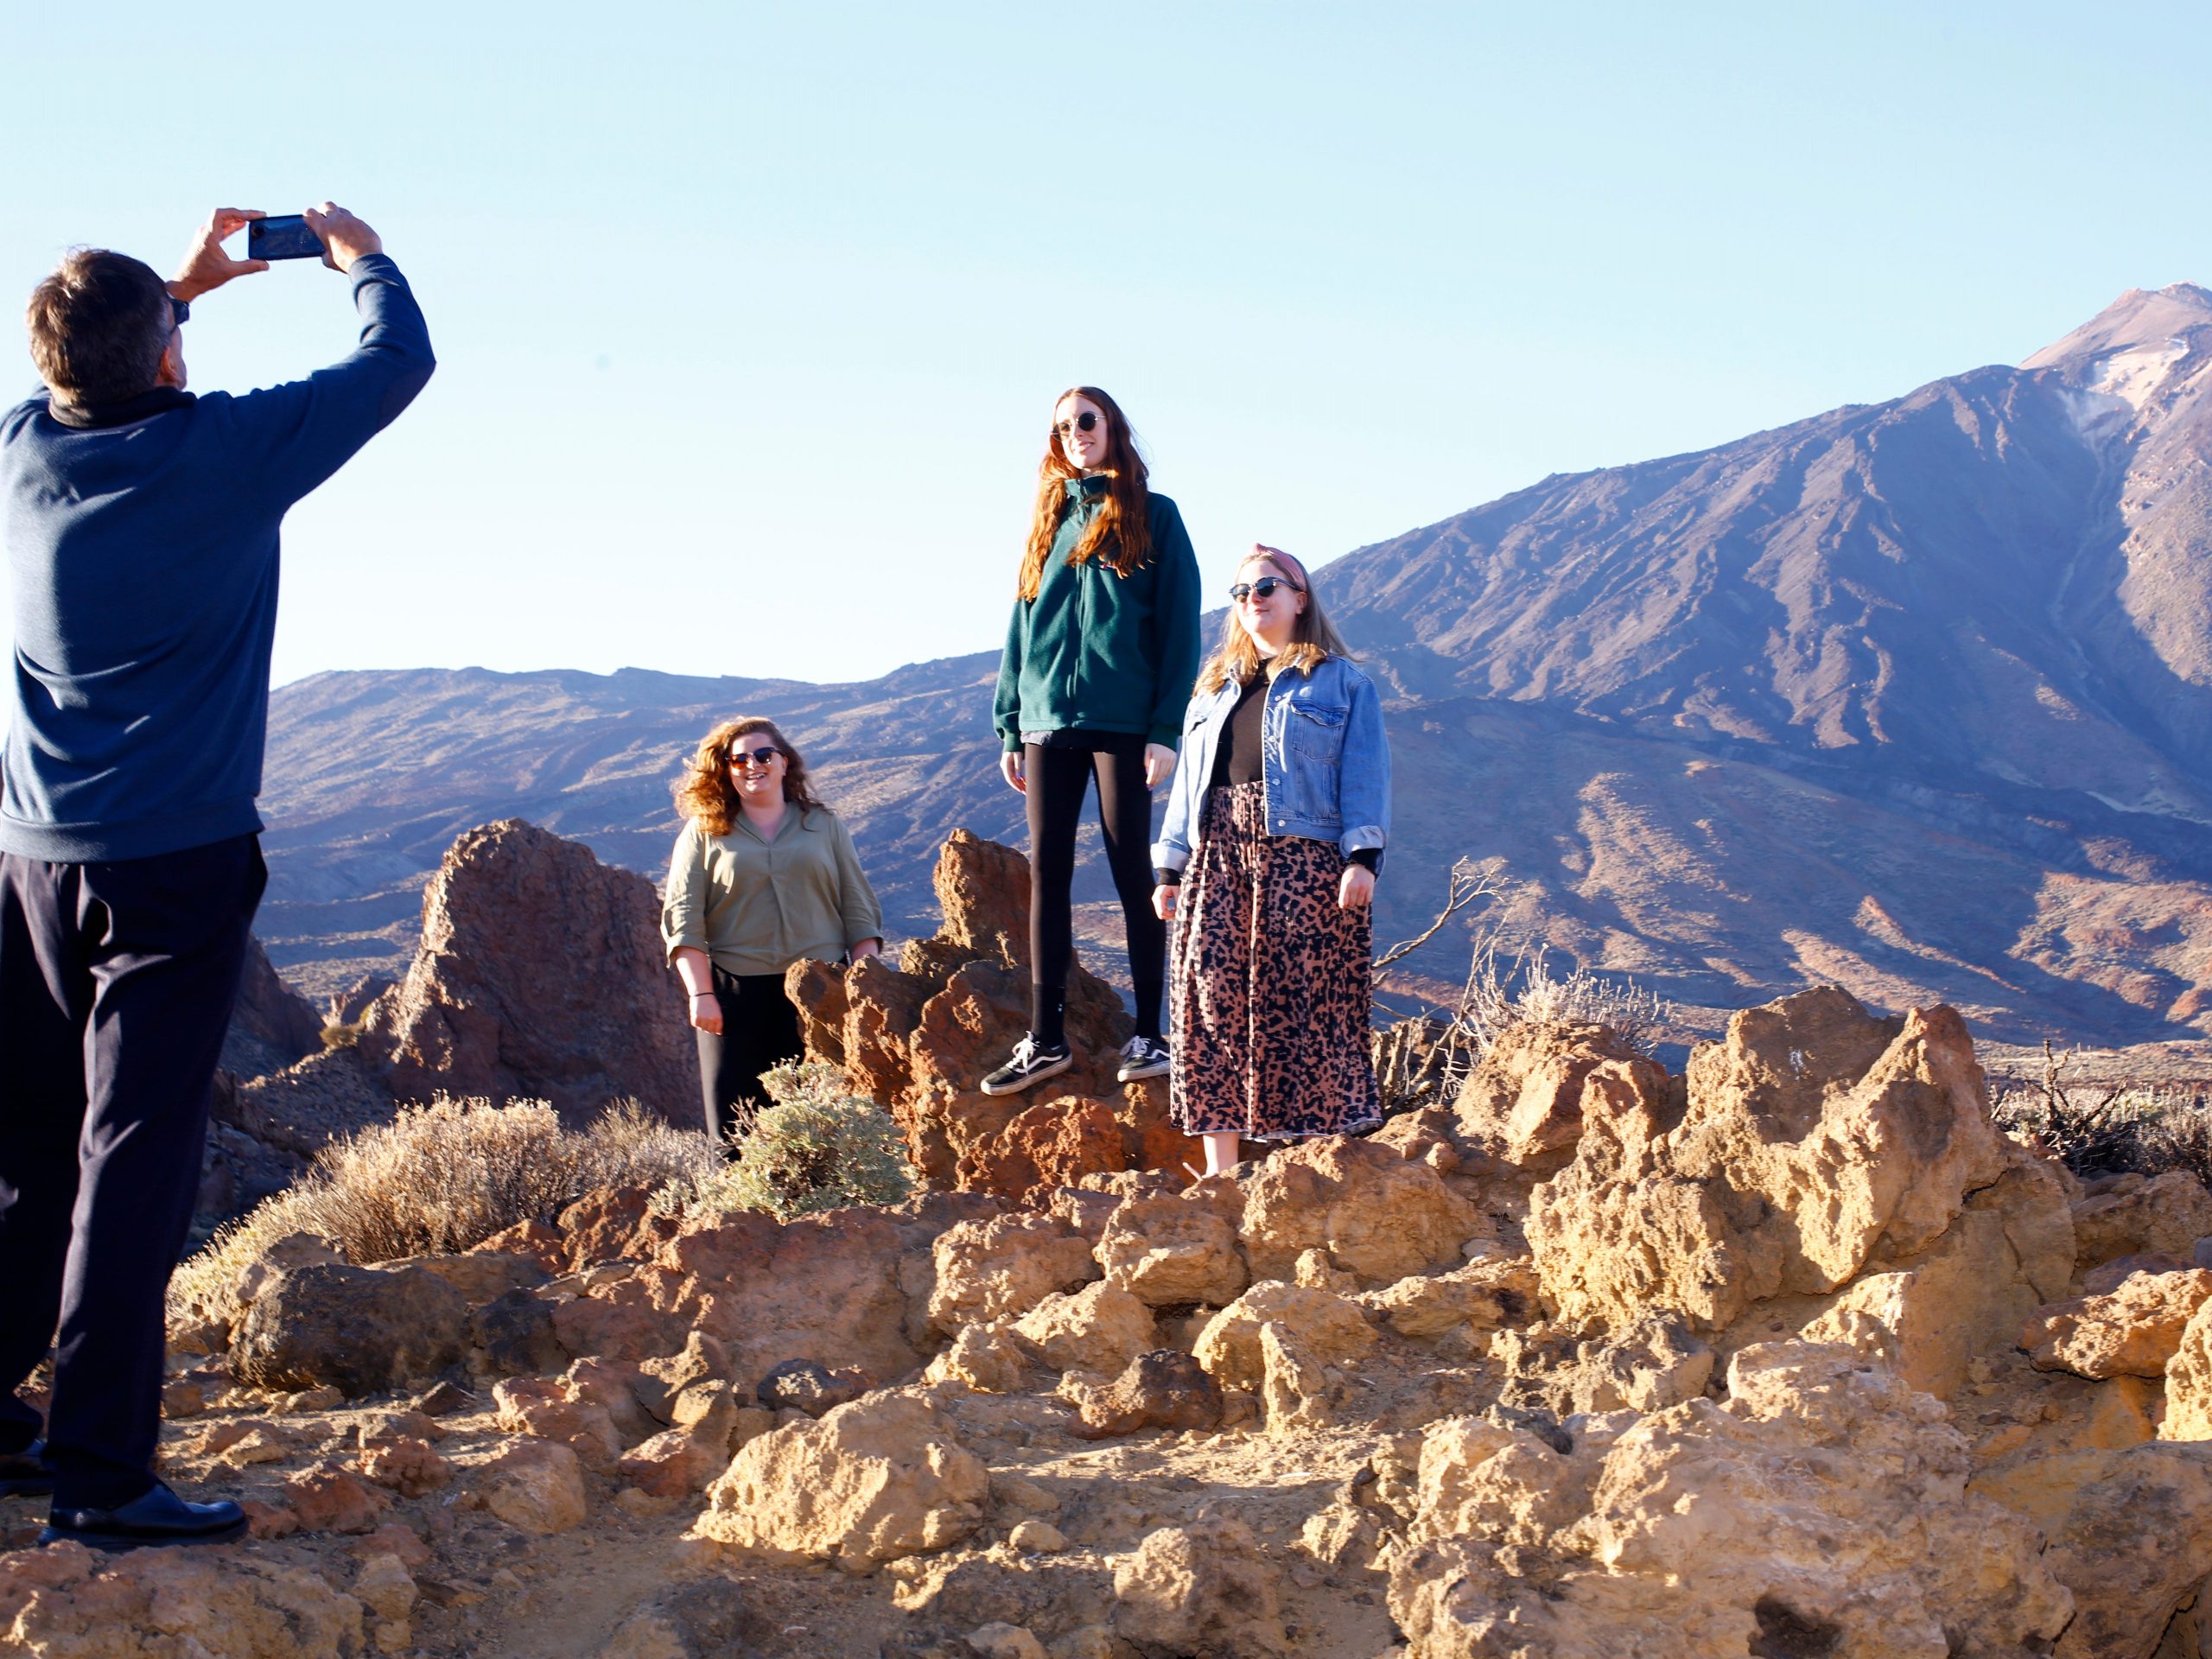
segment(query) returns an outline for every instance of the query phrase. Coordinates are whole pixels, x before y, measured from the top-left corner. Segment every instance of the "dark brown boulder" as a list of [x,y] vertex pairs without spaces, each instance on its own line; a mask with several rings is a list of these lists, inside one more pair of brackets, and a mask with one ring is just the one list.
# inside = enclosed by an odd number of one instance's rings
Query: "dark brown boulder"
[[854,1369],[834,1370],[802,1357],[783,1361],[768,1370],[756,1388],[756,1396],[762,1404],[775,1409],[794,1408],[817,1418],[834,1408],[855,1401],[868,1391],[869,1384],[865,1375]]
[[295,1390],[330,1384],[355,1397],[432,1378],[463,1358],[468,1338],[469,1309],[466,1300],[438,1275],[419,1266],[381,1269],[324,1262],[283,1271],[258,1293],[233,1335],[230,1362],[232,1375],[240,1381],[266,1389]]
[[550,1304],[530,1288],[510,1290],[472,1312],[468,1335],[482,1371],[492,1376],[534,1375],[558,1370],[566,1357],[556,1334]]
[[1093,1439],[1134,1433],[1145,1428],[1173,1429],[1212,1428],[1220,1423],[1225,1402],[1220,1387],[1192,1355],[1173,1350],[1158,1350],[1137,1355],[1104,1393],[1084,1404],[1081,1426],[1074,1431],[1080,1436]]

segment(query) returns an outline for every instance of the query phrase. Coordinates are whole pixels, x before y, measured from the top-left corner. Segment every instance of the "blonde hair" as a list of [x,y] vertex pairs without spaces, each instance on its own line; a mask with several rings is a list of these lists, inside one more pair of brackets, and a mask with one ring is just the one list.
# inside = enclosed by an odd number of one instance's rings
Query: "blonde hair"
[[[1290,642],[1271,658],[1264,659],[1271,677],[1291,667],[1309,677],[1321,662],[1332,656],[1351,658],[1347,646],[1327,617],[1303,565],[1286,551],[1256,543],[1237,569],[1258,562],[1271,564],[1303,593],[1306,603],[1297,618]],[[1242,623],[1233,603],[1226,618],[1220,642],[1199,671],[1195,690],[1204,695],[1219,691],[1226,683],[1248,684],[1263,664],[1256,644]]]
[[698,745],[672,788],[677,812],[697,822],[707,835],[719,837],[731,833],[738,810],[738,795],[728,777],[730,753],[741,738],[765,733],[785,758],[786,768],[783,786],[785,799],[804,811],[823,809],[823,804],[812,792],[804,762],[797,749],[786,741],[772,721],[764,717],[750,716],[728,720],[715,727]]

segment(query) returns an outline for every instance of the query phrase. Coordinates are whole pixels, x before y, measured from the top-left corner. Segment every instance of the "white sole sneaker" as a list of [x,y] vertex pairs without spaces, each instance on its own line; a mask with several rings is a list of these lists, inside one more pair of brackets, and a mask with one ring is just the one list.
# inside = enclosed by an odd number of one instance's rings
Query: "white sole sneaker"
[[1166,1075],[1171,1069],[1169,1058],[1163,1052],[1157,1058],[1142,1061],[1124,1061],[1116,1073],[1117,1081],[1124,1084]]
[[1022,1092],[1039,1082],[1065,1072],[1072,1067],[1072,1051],[1059,1056],[1043,1059],[1029,1069],[1014,1076],[1006,1076],[1010,1067],[1001,1067],[981,1081],[980,1090],[988,1096],[1006,1096]]

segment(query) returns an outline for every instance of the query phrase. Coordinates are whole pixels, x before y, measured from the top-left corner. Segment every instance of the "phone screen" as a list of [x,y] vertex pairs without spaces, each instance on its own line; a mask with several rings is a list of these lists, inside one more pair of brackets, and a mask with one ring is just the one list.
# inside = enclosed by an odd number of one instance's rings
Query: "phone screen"
[[308,257],[320,258],[324,251],[322,244],[301,215],[284,215],[249,221],[248,228],[247,257],[271,261]]

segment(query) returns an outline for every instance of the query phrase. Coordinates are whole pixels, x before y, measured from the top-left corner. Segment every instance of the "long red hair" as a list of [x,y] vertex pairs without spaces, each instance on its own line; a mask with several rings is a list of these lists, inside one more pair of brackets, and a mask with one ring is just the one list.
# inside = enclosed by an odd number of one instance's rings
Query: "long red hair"
[[[1142,565],[1150,556],[1147,472],[1127,417],[1111,397],[1096,386],[1078,385],[1063,392],[1053,403],[1053,415],[1068,398],[1080,396],[1097,406],[1106,419],[1109,442],[1101,472],[1109,480],[1106,500],[1069,558],[1078,565],[1102,553],[1117,575],[1127,575]],[[1066,457],[1055,424],[1048,431],[1033,520],[1017,584],[1020,598],[1033,601],[1037,595],[1044,567],[1065,514],[1071,509],[1065,483],[1083,474]]]

